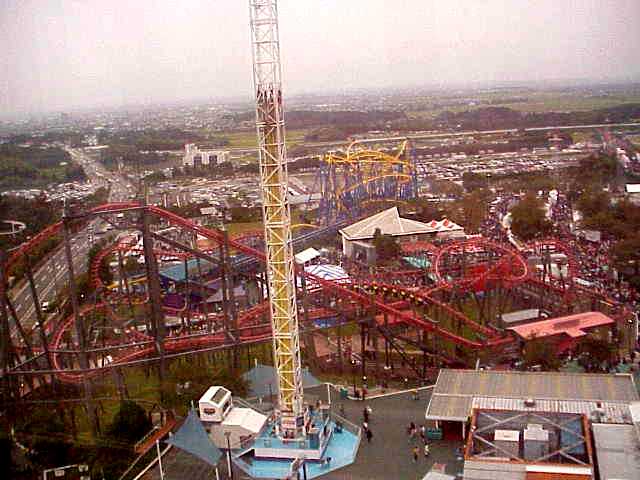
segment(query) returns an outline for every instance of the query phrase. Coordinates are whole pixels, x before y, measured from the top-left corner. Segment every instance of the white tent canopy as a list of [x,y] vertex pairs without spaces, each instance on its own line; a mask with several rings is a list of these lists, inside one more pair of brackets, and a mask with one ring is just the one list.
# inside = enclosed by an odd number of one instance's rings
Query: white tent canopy
[[320,256],[321,254],[320,252],[312,247],[311,247],[302,251],[295,255],[295,259],[298,264],[304,264]]

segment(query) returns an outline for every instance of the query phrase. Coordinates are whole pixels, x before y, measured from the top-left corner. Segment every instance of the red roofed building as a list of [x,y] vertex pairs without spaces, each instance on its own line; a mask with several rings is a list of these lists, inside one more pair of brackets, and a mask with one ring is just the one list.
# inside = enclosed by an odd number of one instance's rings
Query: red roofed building
[[605,334],[615,324],[615,320],[599,312],[585,312],[576,314],[523,324],[508,328],[512,331],[524,342],[544,338],[556,343],[557,347],[559,353],[572,349],[580,338],[585,336],[590,333],[595,333],[599,335]]

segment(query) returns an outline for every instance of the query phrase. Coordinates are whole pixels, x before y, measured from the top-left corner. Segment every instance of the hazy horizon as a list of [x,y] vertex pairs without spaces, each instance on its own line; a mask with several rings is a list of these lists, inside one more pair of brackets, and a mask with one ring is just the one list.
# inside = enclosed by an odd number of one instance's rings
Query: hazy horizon
[[[387,88],[401,89],[500,85],[508,83],[537,84],[546,81],[587,83],[639,81],[640,73],[637,51],[640,46],[640,4],[637,0],[595,1],[530,0],[473,2],[464,0],[439,2],[405,0],[393,5],[383,0],[299,0],[295,2],[280,0],[279,11],[285,95],[292,95]],[[3,75],[0,79],[0,107],[5,115],[136,105],[165,104],[222,99],[251,99],[252,84],[248,6],[247,0],[203,1],[141,0],[131,3],[124,1],[0,0],[0,55]]]

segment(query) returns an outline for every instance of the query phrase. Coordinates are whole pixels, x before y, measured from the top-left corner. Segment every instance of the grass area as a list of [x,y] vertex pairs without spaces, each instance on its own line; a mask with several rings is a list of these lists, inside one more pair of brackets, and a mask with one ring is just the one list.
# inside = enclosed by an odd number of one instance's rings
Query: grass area
[[606,96],[590,96],[573,94],[564,94],[557,92],[528,92],[512,96],[517,97],[526,97],[527,101],[519,102],[489,103],[507,95],[504,94],[482,94],[475,96],[476,101],[475,105],[459,105],[411,111],[407,113],[409,118],[418,119],[427,119],[432,118],[446,111],[456,113],[489,107],[505,107],[524,112],[538,113],[552,111],[587,111],[608,108],[630,103],[640,103],[640,94],[614,94]]
[[[228,148],[257,148],[257,143],[256,132],[252,130],[250,131],[231,132],[223,134],[225,135],[223,136],[229,140]],[[302,129],[298,130],[287,130],[286,133],[287,145],[289,148],[302,142],[307,131],[306,129]]]
[[592,140],[593,134],[593,132],[589,131],[575,131],[570,133],[573,139],[574,143],[579,143],[588,141]]
[[263,226],[262,222],[240,222],[236,223],[232,223],[224,224],[231,237],[246,232],[258,230],[262,230]]
[[626,137],[637,147],[640,148],[640,134],[636,135],[630,135]]
[[604,97],[566,96],[551,93],[549,94],[538,94],[526,102],[509,104],[510,103],[501,104],[495,106],[502,106],[525,112],[568,111],[585,111],[608,108],[621,105],[627,103],[636,103],[640,102],[640,95],[612,95]]

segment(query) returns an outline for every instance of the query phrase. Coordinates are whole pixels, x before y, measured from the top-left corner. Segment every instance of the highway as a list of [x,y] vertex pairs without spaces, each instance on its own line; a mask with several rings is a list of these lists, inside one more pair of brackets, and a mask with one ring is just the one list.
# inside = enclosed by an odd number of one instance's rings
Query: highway
[[[535,132],[565,130],[576,130],[640,126],[640,122],[629,122],[625,123],[593,124],[532,127],[520,129],[516,128],[508,129],[486,130],[472,130],[456,132],[430,133],[424,133],[408,134],[403,136],[381,137],[364,138],[356,140],[355,144],[371,144],[389,142],[400,142],[407,140],[432,139],[481,135],[487,135],[513,133],[520,131],[529,132]],[[301,147],[316,148],[322,148],[341,147],[350,145],[353,141],[343,140],[337,141],[313,142],[304,142],[298,145]],[[257,148],[235,147],[229,148],[233,153],[240,154],[244,154],[257,153]],[[289,163],[299,158],[314,157],[318,155],[309,155],[288,159]]]
[[[58,292],[65,287],[68,281],[68,273],[64,248],[58,248],[44,261],[39,264],[33,275],[40,302],[52,302],[56,297]],[[133,191],[133,186],[116,174],[108,171],[101,165],[82,152],[82,150],[69,148],[68,151],[76,163],[82,165],[90,181],[98,187],[107,187],[111,184],[109,200],[114,202],[126,200]],[[72,237],[72,254],[75,274],[79,275],[86,272],[88,253],[97,233],[104,223],[100,220],[92,220],[88,226]],[[26,279],[10,291],[9,296],[15,308],[25,332],[33,330],[36,325],[35,309],[29,285]]]

